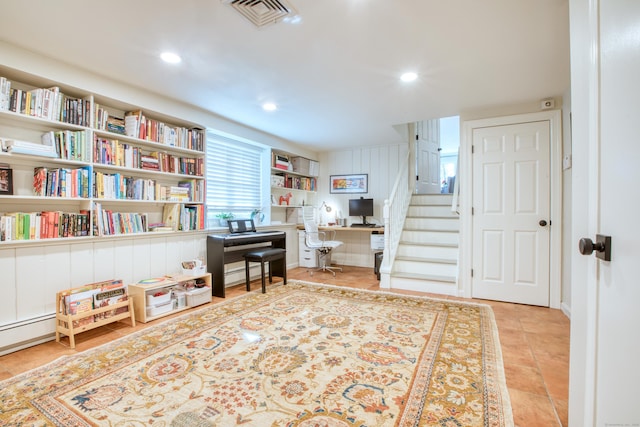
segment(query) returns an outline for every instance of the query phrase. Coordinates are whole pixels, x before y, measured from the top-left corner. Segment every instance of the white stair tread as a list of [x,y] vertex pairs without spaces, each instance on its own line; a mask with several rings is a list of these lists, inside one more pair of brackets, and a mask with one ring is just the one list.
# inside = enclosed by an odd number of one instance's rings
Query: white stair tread
[[416,242],[404,240],[400,240],[399,245],[415,246],[434,247],[458,248],[458,243],[430,243]]
[[457,264],[457,259],[428,258],[414,257],[405,256],[396,256],[396,261],[401,261],[424,262],[431,263],[450,264]]
[[391,276],[393,277],[419,280],[432,281],[452,283],[456,283],[456,278],[452,276],[443,276],[426,274],[408,273],[392,273]]

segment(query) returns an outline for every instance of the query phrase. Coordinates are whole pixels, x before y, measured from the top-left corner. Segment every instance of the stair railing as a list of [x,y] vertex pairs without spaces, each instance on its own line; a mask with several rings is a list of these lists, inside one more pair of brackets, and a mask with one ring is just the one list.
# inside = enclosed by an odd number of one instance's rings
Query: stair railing
[[452,200],[451,211],[459,215],[460,214],[459,209],[459,198],[460,190],[459,188],[461,175],[460,166],[460,161],[459,148],[458,150],[457,160],[456,167],[456,174],[454,182],[453,195]]
[[380,288],[390,288],[390,274],[402,233],[404,223],[412,195],[415,185],[415,181],[409,179],[409,163],[411,156],[409,152],[404,167],[401,167],[389,197],[384,203],[384,219],[385,233],[383,257],[380,267]]

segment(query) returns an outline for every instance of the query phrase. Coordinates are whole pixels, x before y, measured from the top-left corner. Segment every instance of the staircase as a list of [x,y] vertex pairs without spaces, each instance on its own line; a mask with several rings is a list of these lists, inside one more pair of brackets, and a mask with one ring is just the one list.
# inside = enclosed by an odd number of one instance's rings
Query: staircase
[[457,215],[451,211],[452,196],[448,194],[434,194],[432,195],[413,195],[410,204],[390,277],[391,288],[437,293],[449,295],[457,295],[458,250],[459,234],[459,220]]

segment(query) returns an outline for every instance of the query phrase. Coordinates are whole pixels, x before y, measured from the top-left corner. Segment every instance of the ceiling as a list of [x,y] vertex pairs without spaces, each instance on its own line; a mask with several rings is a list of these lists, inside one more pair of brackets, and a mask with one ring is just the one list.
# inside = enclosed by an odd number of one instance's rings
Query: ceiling
[[[479,109],[520,104],[563,95],[569,88],[569,0],[287,0],[296,8],[301,21],[295,24],[282,22],[258,28],[222,0],[3,0],[0,18],[0,40],[49,56],[62,58],[69,64],[190,103],[233,121],[317,151],[363,145],[398,143],[401,137],[392,126],[425,119],[452,116]],[[180,54],[184,60],[178,65],[163,64],[157,56],[166,49]],[[410,84],[399,81],[399,75],[409,69],[418,73],[418,79]],[[265,101],[277,102],[279,110],[265,113],[260,106]]]

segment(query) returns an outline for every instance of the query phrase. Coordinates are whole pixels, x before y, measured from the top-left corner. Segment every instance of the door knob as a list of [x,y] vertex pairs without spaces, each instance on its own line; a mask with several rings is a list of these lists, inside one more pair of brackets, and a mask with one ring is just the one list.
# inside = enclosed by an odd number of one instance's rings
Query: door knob
[[540,220],[539,223],[539,225],[543,227],[547,225],[547,221],[545,220]]
[[596,242],[594,242],[589,238],[584,238],[580,239],[579,244],[579,250],[581,254],[586,255],[591,255],[595,250],[597,258],[607,261],[611,261],[611,237],[602,235],[596,235]]

